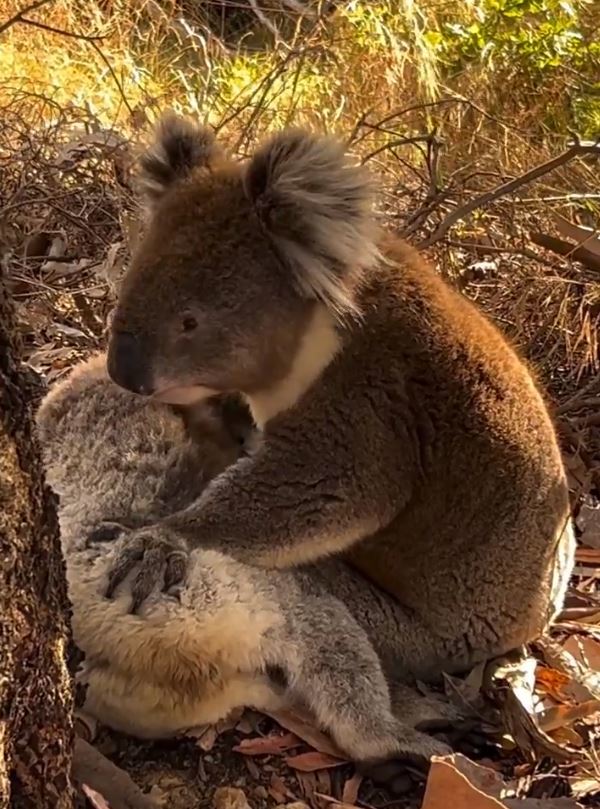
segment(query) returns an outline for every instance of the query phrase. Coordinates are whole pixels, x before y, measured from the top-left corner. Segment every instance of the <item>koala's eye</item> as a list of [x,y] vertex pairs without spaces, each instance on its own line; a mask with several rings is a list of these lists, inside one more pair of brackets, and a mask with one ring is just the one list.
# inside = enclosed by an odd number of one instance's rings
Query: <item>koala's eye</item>
[[188,333],[192,332],[197,328],[198,324],[196,318],[190,315],[185,315],[182,320],[182,328],[183,332]]

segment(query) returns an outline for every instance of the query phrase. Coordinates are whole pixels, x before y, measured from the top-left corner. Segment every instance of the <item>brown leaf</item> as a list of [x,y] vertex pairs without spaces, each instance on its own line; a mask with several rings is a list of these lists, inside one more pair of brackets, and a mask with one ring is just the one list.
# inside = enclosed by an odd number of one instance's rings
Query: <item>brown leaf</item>
[[264,712],[287,730],[293,733],[316,750],[321,753],[327,754],[333,757],[344,758],[344,754],[338,749],[330,738],[316,728],[308,715],[304,715],[296,710],[285,710],[287,711],[269,712]]
[[286,802],[286,799],[295,799],[294,793],[288,788],[280,777],[272,773],[268,790],[268,792],[278,804],[282,804]]
[[583,737],[573,728],[569,726],[564,726],[559,728],[558,728],[551,732],[552,737],[560,746],[564,747],[571,746],[575,748],[582,748],[585,743]]
[[563,797],[555,798],[537,798],[515,799],[507,799],[504,805],[509,809],[582,809],[582,807],[571,798]]
[[317,786],[316,777],[314,773],[310,772],[304,772],[297,770],[293,772],[295,775],[303,795],[311,805],[314,803],[314,798]]
[[185,736],[196,739],[196,745],[205,752],[212,750],[218,735],[217,728],[213,725],[190,728],[185,734]]
[[585,636],[570,636],[563,647],[565,651],[569,652],[574,658],[596,672],[600,672],[600,644],[592,638]]
[[232,787],[218,787],[214,793],[213,802],[215,809],[250,809],[245,793],[241,789]]
[[529,761],[534,761],[543,756],[549,756],[558,761],[567,761],[571,757],[579,757],[577,750],[569,747],[562,747],[538,726],[536,721],[533,689],[535,684],[536,661],[531,658],[514,659],[511,655],[497,660],[490,664],[492,679],[496,689],[496,698],[501,705],[503,722],[513,740]]
[[[493,791],[499,791],[498,784],[498,774],[492,771],[477,773],[477,770],[485,771],[485,769],[473,764],[474,770],[469,769],[469,777],[456,766],[457,756],[433,757],[425,791],[422,809],[447,809],[451,805],[453,809],[504,809],[502,802],[490,794],[483,786],[486,782]],[[471,779],[479,781],[477,787]]]
[[450,806],[454,809],[577,809],[578,804],[570,798],[530,799],[516,799],[504,797],[508,789],[498,774],[492,770],[480,766],[463,756],[455,755],[446,757],[434,757],[428,779],[422,809],[446,809]]
[[536,690],[540,691],[551,696],[558,701],[562,702],[566,701],[565,687],[570,683],[571,679],[569,676],[553,668],[538,666],[536,673]]
[[91,804],[95,809],[110,809],[109,805],[101,794],[85,784],[81,784],[82,790]]
[[576,561],[584,565],[600,566],[600,549],[592,548],[578,547],[576,550],[575,557]]
[[547,709],[537,715],[537,721],[541,729],[547,732],[555,730],[578,720],[599,712],[600,710],[600,701],[594,699],[575,705],[561,705]]
[[577,526],[581,532],[580,541],[589,548],[600,549],[600,502],[588,494],[583,499],[576,521]]
[[287,733],[282,735],[271,734],[264,737],[257,737],[241,740],[239,744],[233,747],[234,751],[239,752],[245,755],[280,755],[285,751],[301,745],[301,741],[294,733]]
[[319,793],[315,793],[315,795],[319,800],[328,804],[332,804],[335,809],[361,809],[355,804],[347,803],[339,800],[331,796]]
[[319,770],[337,767],[346,763],[344,759],[338,758],[325,753],[321,753],[317,751],[305,753],[290,757],[286,757],[285,761],[287,765],[294,769],[304,772],[314,772]]
[[596,796],[600,797],[600,780],[594,772],[590,773],[582,772],[568,779],[572,793],[575,798],[581,798],[591,796]]
[[345,782],[342,793],[342,802],[348,804],[355,804],[357,800],[360,787],[364,777],[359,773],[355,773],[352,777]]

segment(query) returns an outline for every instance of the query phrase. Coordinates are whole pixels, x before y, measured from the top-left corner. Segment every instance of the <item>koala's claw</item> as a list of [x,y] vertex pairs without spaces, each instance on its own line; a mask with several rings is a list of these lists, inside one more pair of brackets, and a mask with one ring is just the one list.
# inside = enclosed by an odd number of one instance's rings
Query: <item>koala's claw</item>
[[117,540],[120,536],[128,530],[125,526],[120,523],[111,521],[104,521],[87,535],[85,544],[87,548],[93,547],[97,544],[101,544]]
[[139,565],[139,569],[132,584],[131,591],[132,597],[131,612],[135,613],[161,580],[163,590],[168,590],[184,580],[187,567],[188,553],[183,540],[158,528],[144,529],[132,531],[122,538],[109,574],[106,596],[111,599],[118,585],[124,580],[134,567]]

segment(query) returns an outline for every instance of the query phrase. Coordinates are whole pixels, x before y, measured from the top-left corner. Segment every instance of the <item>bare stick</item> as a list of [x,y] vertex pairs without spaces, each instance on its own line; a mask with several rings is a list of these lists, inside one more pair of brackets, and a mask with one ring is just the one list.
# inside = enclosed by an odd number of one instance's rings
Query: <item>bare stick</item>
[[576,142],[556,157],[533,168],[524,174],[478,196],[451,212],[439,225],[434,232],[419,244],[420,247],[428,247],[442,239],[454,225],[476,210],[486,206],[495,200],[510,193],[564,165],[579,156],[590,154],[600,155],[600,143]]
[[156,809],[155,801],[143,794],[128,774],[110,761],[95,748],[83,739],[76,737],[73,761],[73,777],[80,784],[85,784],[101,794],[110,804],[111,809]]
[[600,257],[584,246],[580,245],[575,245],[569,242],[547,234],[539,232],[535,232],[530,235],[531,240],[536,244],[558,254],[580,262],[590,269],[595,271],[600,272]]
[[7,20],[3,23],[0,23],[0,34],[12,26],[23,21],[23,16],[40,8],[50,2],[54,2],[54,0],[38,0],[38,1],[28,6],[20,11],[15,15]]

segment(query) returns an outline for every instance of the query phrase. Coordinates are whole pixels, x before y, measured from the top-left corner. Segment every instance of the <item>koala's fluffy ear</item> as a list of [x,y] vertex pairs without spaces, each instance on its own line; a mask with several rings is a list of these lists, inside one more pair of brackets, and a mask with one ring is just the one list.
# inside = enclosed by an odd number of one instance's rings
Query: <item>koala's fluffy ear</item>
[[201,126],[186,118],[169,112],[163,115],[156,126],[153,143],[146,152],[141,155],[139,162],[139,179],[141,191],[150,202],[157,201],[170,186],[187,176],[196,168],[202,166],[208,167],[221,153],[211,129]]
[[246,192],[281,258],[294,274],[299,291],[305,296],[321,300],[341,315],[354,309],[352,291],[362,271],[377,260],[377,228],[372,207],[372,188],[368,173],[364,168],[352,165],[347,161],[342,144],[332,138],[316,136],[300,130],[289,130],[278,134],[261,146],[247,166],[244,180]]

